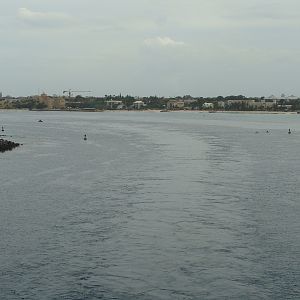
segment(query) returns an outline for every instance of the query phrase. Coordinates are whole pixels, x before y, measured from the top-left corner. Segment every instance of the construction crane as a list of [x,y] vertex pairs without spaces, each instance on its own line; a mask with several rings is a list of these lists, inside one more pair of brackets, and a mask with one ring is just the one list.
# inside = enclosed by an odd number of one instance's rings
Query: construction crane
[[72,90],[71,89],[63,91],[63,94],[68,93],[69,100],[70,98],[71,100],[72,93],[89,93],[92,91],[82,91]]

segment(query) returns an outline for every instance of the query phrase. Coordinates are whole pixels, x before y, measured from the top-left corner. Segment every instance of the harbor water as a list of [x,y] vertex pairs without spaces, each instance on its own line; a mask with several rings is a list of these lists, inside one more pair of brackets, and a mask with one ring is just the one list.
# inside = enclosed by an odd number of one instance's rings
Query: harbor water
[[186,299],[300,299],[300,293],[300,114],[261,114],[178,112],[167,113],[143,112],[103,112],[99,113],[61,112],[0,111],[0,126],[4,126],[6,138],[22,144],[19,148],[0,154],[0,299],[10,300],[19,299],[37,300],[50,299],[60,300],[121,299],[161,300]]

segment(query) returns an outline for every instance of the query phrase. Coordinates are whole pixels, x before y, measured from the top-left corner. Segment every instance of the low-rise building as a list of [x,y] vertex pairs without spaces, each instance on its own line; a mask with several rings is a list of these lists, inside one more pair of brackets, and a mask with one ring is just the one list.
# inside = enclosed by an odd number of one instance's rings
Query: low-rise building
[[221,109],[224,109],[225,107],[225,102],[223,101],[217,101],[217,107]]
[[138,110],[144,107],[145,105],[146,104],[142,101],[138,100],[133,103],[133,107],[134,109],[138,109]]
[[190,105],[198,101],[196,100],[198,99],[183,99],[185,105]]
[[180,100],[169,100],[167,103],[167,109],[171,110],[176,109],[183,109],[185,105],[184,101]]
[[257,109],[264,109],[262,110],[270,109],[274,108],[276,104],[276,100],[275,102],[271,101],[261,100],[260,101],[252,102],[249,106],[250,108]]
[[253,99],[237,99],[235,100],[228,100],[227,103],[228,106],[232,106],[238,104],[242,104],[246,106],[251,106],[254,102],[255,104],[255,100]]
[[47,95],[47,94],[44,93],[38,96],[34,96],[33,98],[39,102],[39,103],[44,104],[46,108],[51,110],[54,109],[65,109],[65,99],[62,97],[52,97]]
[[123,102],[119,100],[111,100],[113,99],[106,101],[106,104],[107,108],[112,109],[118,109],[116,108],[120,107],[120,105],[123,105]]
[[214,104],[209,102],[205,102],[204,104],[203,102],[202,108],[205,109],[213,109],[214,108]]

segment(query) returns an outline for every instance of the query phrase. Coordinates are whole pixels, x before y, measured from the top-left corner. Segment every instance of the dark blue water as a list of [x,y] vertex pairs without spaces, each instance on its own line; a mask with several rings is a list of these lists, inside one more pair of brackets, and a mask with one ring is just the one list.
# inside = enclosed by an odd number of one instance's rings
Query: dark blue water
[[[299,160],[300,138],[300,115],[280,115],[125,112],[86,113],[38,112],[11,112],[1,111],[0,122],[10,139],[25,144],[20,148],[0,154],[0,299],[176,299],[300,299],[300,167]],[[87,141],[82,140],[85,133],[89,136]],[[292,135],[287,134],[288,128],[292,128]]]

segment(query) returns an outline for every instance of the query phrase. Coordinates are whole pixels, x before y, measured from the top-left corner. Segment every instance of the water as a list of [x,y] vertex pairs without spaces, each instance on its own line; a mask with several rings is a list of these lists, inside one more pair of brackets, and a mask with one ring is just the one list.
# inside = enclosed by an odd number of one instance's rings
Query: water
[[[0,299],[6,299],[192,299],[300,299],[300,264],[300,167],[299,160],[300,138],[300,115],[286,115],[126,112],[82,113],[52,112],[11,112],[1,111],[0,120],[10,138],[25,145],[17,149],[0,154],[0,229]],[[287,134],[288,128],[292,129],[292,135]],[[88,141],[82,140],[85,133]]]

